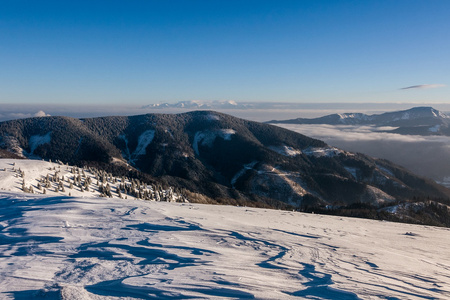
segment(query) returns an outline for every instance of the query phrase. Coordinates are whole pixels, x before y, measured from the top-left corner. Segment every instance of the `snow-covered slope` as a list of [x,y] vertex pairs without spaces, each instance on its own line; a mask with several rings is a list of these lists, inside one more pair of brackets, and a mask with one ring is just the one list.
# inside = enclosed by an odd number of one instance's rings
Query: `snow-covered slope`
[[443,228],[308,214],[294,212],[237,207],[93,197],[89,198],[28,194],[2,190],[0,194],[0,299],[218,299],[223,298],[292,299],[296,298],[331,299],[441,299],[450,298],[449,229]]
[[51,196],[106,197],[121,198],[140,198],[149,200],[168,201],[187,201],[182,195],[175,193],[172,188],[164,189],[136,180],[124,177],[116,177],[103,171],[90,168],[79,168],[59,163],[35,160],[19,159],[0,159],[0,190],[38,194],[45,194]]

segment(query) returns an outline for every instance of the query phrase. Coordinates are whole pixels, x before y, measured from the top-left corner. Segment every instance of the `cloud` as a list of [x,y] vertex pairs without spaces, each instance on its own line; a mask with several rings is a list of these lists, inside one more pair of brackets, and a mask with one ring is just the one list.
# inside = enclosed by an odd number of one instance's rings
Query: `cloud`
[[9,120],[20,119],[36,117],[46,117],[51,116],[51,115],[44,112],[44,111],[41,110],[35,113],[29,112],[12,112],[0,113],[0,122]]
[[49,114],[47,114],[43,111],[42,110],[38,111],[38,112],[34,114],[34,117],[46,117],[51,115]]
[[450,177],[450,165],[441,163],[444,161],[450,161],[450,137],[446,136],[427,136],[407,135],[385,132],[381,132],[381,130],[390,130],[395,128],[387,127],[361,126],[349,125],[331,126],[333,125],[309,125],[287,124],[275,124],[278,126],[309,136],[322,140],[332,146],[335,146],[344,150],[363,153],[375,157],[387,159],[395,163],[405,167],[417,174],[441,181],[445,177]]
[[444,87],[447,85],[441,84],[424,84],[420,85],[415,85],[402,88],[400,90],[417,89],[428,89],[435,88]]

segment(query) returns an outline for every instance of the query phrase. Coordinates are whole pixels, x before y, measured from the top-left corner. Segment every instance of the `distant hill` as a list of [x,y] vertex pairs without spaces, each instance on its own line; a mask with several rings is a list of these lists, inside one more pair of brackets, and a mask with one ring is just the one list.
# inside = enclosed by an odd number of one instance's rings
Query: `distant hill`
[[450,117],[443,113],[431,107],[415,107],[410,109],[401,111],[389,112],[381,114],[368,115],[361,113],[353,113],[333,114],[317,118],[307,119],[309,118],[301,118],[286,120],[272,120],[265,123],[280,124],[318,124],[341,125],[363,125],[386,126],[399,127],[396,129],[388,131],[403,134],[436,135],[450,135]]
[[290,207],[304,210],[310,207],[341,206],[362,203],[379,206],[418,197],[427,197],[447,199],[450,195],[449,190],[429,180],[417,176],[387,161],[374,159],[364,155],[346,152],[329,146],[323,142],[276,126],[249,121],[211,111],[199,111],[180,114],[151,114],[127,117],[107,117],[83,119],[76,119],[65,117],[43,117],[9,121],[0,123],[0,147],[16,156],[57,160],[77,165],[90,165],[103,168],[111,172],[132,172],[145,175],[166,184],[205,196],[215,203],[241,204],[246,205],[253,203],[273,207]]

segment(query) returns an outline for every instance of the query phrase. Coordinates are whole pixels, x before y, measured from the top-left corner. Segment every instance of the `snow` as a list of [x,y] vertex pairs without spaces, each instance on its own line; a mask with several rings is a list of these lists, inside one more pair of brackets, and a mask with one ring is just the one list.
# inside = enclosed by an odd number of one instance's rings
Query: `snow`
[[445,186],[445,187],[450,188],[450,177],[446,176],[448,177],[441,178],[443,179],[439,181],[436,181],[437,183]]
[[2,136],[4,137],[0,137],[0,144],[3,148],[4,147],[13,153],[21,157],[25,157],[24,152],[25,152],[24,149],[21,148],[20,143],[17,139],[16,137],[12,136]]
[[215,121],[220,120],[220,117],[218,115],[212,114],[208,114],[205,116],[207,120],[211,121]]
[[353,178],[357,179],[357,173],[358,169],[354,167],[344,167],[353,177]]
[[[111,197],[115,198],[126,197],[131,199],[135,197],[123,192],[118,194],[117,189],[121,183],[130,188],[131,182],[127,177],[114,178],[107,173],[104,183],[98,174],[94,174],[90,169],[84,168],[79,168],[51,162],[37,160],[17,159],[0,159],[0,190],[15,192],[23,192],[23,183],[27,189],[32,187],[34,194],[45,194],[49,196],[66,196],[89,197],[97,197],[102,194],[100,188],[109,184],[111,192]],[[159,192],[155,191],[152,186],[141,183],[139,186],[135,185],[135,190],[147,191],[155,199],[164,199],[168,201],[184,201],[182,196],[174,193],[172,189],[162,190]],[[84,188],[82,189],[74,180],[79,174]],[[59,183],[52,180],[56,175],[59,179],[64,178],[64,180],[60,180],[64,189],[59,188]],[[89,190],[86,190],[86,178],[90,178],[91,183],[87,185]],[[49,176],[49,186],[45,186],[46,176]],[[123,163],[123,161],[116,158],[112,163]],[[41,185],[41,189],[37,188]]]
[[439,117],[444,118],[450,118],[450,116],[447,115],[439,111],[439,113],[438,111]]
[[395,200],[396,199],[383,191],[373,186],[369,185],[367,185],[366,190],[366,197],[365,201],[361,201],[364,202],[382,204],[388,202],[394,202]]
[[155,134],[155,130],[146,130],[140,135],[138,139],[138,143],[135,150],[131,153],[129,147],[129,142],[127,138],[124,134],[119,135],[118,138],[122,139],[125,143],[125,149],[123,154],[125,158],[129,160],[130,163],[134,163],[138,157],[138,156],[145,155],[146,153],[146,149],[151,142],[153,141]]
[[199,144],[205,146],[212,147],[215,140],[217,136],[218,136],[228,141],[231,140],[232,134],[233,136],[236,132],[232,129],[218,129],[220,130],[210,131],[200,131],[195,133],[193,144],[193,148],[196,154],[199,155],[199,151],[198,146]]
[[386,174],[391,177],[395,177],[395,176],[392,171],[388,169],[377,164],[377,166],[376,164],[377,168],[385,174]]
[[285,156],[294,157],[298,155],[302,154],[302,151],[294,148],[290,146],[283,145],[281,146],[269,146],[268,148],[280,154]]
[[431,126],[428,130],[431,132],[432,132],[436,133],[439,132],[441,126],[440,125],[436,125],[432,127]]
[[224,139],[229,141],[230,139],[231,141],[231,136],[235,134],[236,133],[235,130],[231,129],[220,129],[219,131],[219,135]]
[[51,139],[51,132],[48,132],[48,133],[42,136],[38,135],[34,135],[30,137],[29,143],[30,147],[30,154],[33,154],[36,148],[41,145],[45,144],[50,143]]
[[231,183],[233,187],[239,178],[243,175],[244,175],[247,170],[253,169],[253,168],[257,163],[257,161],[254,161],[250,163],[245,165],[244,166],[241,170],[236,173],[231,180]]
[[337,156],[344,153],[344,151],[334,147],[310,147],[304,150],[303,149],[303,153],[309,156],[320,157],[332,157]]
[[[13,161],[18,168],[20,160],[0,160],[8,170],[0,172],[0,245],[0,299],[7,299],[188,299],[306,299],[445,299],[450,297],[450,265],[448,259],[450,229],[361,219],[254,208],[91,197],[84,198],[59,195],[40,195],[6,191],[11,181],[4,176],[11,173]],[[24,160],[19,167],[38,173],[44,162]]]
[[401,299],[446,298],[450,296],[448,281],[450,270],[447,254],[449,229],[357,219],[240,207],[184,204],[97,198],[48,197],[0,192],[0,213],[3,217],[0,250],[0,291],[2,299],[50,297],[65,299],[98,299],[223,298],[292,299],[297,298],[332,299],[376,299],[397,298]]
[[141,134],[138,139],[138,144],[135,150],[132,155],[134,157],[135,157],[146,154],[146,150],[147,146],[151,143],[155,135],[155,130],[147,130]]

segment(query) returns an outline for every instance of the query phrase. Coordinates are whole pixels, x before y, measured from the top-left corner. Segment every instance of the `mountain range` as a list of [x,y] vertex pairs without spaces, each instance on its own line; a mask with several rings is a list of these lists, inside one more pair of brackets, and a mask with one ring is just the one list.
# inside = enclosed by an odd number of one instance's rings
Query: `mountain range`
[[317,124],[340,125],[368,125],[382,127],[382,126],[397,127],[394,129],[382,130],[388,132],[403,134],[434,135],[450,135],[450,116],[447,115],[431,107],[415,107],[407,110],[398,111],[369,115],[361,113],[352,113],[332,114],[317,118],[299,118],[287,120],[275,120],[269,121],[266,123],[279,124]]
[[64,117],[42,117],[0,122],[0,155],[60,161],[81,166],[86,165],[100,167],[113,173],[144,177],[149,182],[155,181],[189,191],[190,195],[198,195],[194,201],[213,203],[235,204],[291,208],[307,210],[313,207],[332,207],[362,204],[381,206],[416,198],[430,198],[448,199],[450,191],[430,180],[419,177],[388,161],[371,158],[362,154],[351,153],[329,146],[323,142],[276,126],[250,121],[211,111],[198,111],[180,114],[150,114],[126,117],[107,117],[80,119]]

